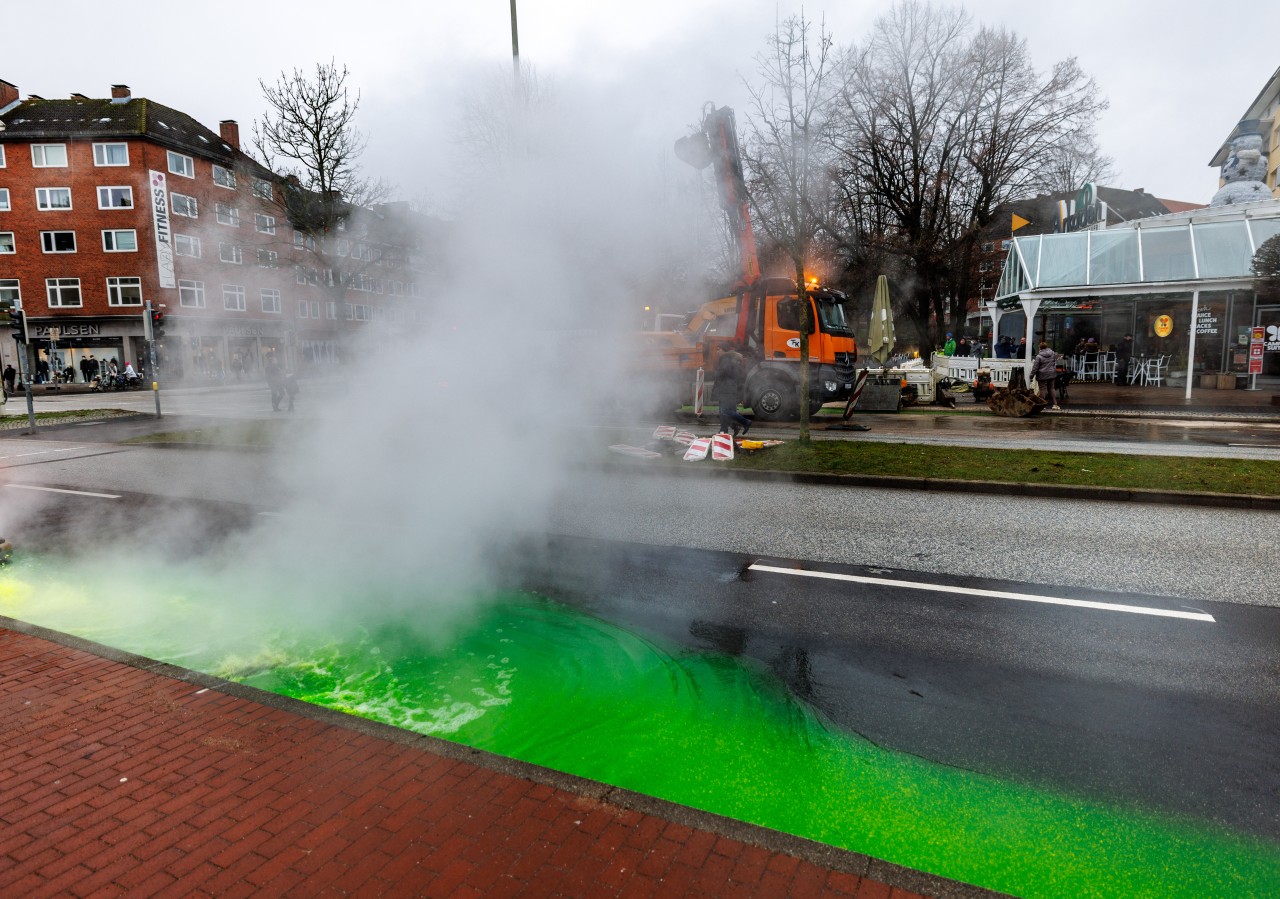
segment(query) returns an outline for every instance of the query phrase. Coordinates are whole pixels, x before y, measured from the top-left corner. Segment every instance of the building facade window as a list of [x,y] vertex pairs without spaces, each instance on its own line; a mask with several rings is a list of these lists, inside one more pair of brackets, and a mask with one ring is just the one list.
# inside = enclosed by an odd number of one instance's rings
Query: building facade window
[[74,231],[43,231],[41,235],[41,244],[43,253],[76,253],[76,240]]
[[178,280],[180,306],[190,308],[205,308],[205,289],[204,282],[191,280]]
[[272,186],[270,181],[258,178],[254,178],[252,184],[252,194],[259,199],[264,199],[269,201],[273,199]]
[[137,277],[107,277],[107,283],[108,301],[110,306],[142,306],[141,278]]
[[174,233],[174,243],[175,253],[180,256],[199,258],[201,257],[201,242],[199,238],[187,235]]
[[231,311],[245,311],[246,307],[245,294],[245,287],[236,285],[223,285],[224,309]]
[[294,244],[295,248],[304,249],[315,252],[316,244],[314,237],[304,232],[295,230],[294,233]]
[[276,234],[276,219],[272,216],[259,213],[254,216],[256,229],[259,233]]
[[175,215],[192,218],[198,218],[198,204],[196,198],[176,193],[171,193],[170,198],[170,210]]
[[192,157],[173,151],[167,151],[168,172],[189,178],[195,178],[194,165]]
[[80,307],[82,303],[79,278],[55,278],[46,280],[47,303],[49,307]]
[[20,283],[19,279],[0,279],[0,303],[5,303],[16,306],[21,304],[21,300]]
[[3,144],[0,144],[0,168],[6,167],[5,154],[5,148]]
[[301,300],[298,304],[298,310],[297,314],[298,318],[305,319],[310,317],[309,312],[310,309],[309,302],[305,300]]
[[262,312],[279,314],[281,311],[281,291],[277,289],[264,288],[260,290]]
[[221,261],[234,264],[242,264],[242,248],[238,245],[223,243],[219,243],[219,256]]
[[67,187],[57,187],[55,188],[36,188],[37,204],[37,209],[44,211],[57,210],[72,210],[71,188]]
[[98,209],[128,209],[133,208],[133,199],[132,188],[128,186],[101,186],[97,188],[98,196]]
[[276,251],[263,248],[257,248],[257,262],[259,266],[268,267],[276,267],[278,256]]
[[129,165],[128,145],[124,143],[93,143],[94,166],[125,166]]
[[0,232],[0,255],[7,254],[14,254],[16,251],[16,245],[13,232]]
[[216,206],[216,219],[218,223],[234,227],[238,227],[240,223],[239,212],[238,208],[226,204],[218,203]]
[[234,171],[215,164],[212,167],[212,175],[214,183],[222,187],[234,190],[236,187],[236,177]]
[[103,248],[105,252],[137,252],[137,244],[136,231],[131,229],[122,230],[102,230]]
[[10,211],[11,207],[10,205],[9,192],[8,188],[0,188],[0,212]]
[[31,147],[33,167],[41,168],[48,167],[67,167],[67,152],[65,144],[32,144]]

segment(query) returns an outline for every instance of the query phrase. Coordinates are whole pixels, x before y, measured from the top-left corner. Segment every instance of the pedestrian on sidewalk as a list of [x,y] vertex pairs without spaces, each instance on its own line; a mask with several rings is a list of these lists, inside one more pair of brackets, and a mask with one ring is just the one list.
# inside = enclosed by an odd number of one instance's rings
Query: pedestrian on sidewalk
[[1127,383],[1128,369],[1132,355],[1133,345],[1133,338],[1132,334],[1126,334],[1123,339],[1115,348],[1116,358],[1114,383],[1122,386]]
[[273,356],[267,360],[264,370],[266,381],[270,389],[271,401],[273,411],[279,411],[281,402],[285,395],[284,375]]
[[15,387],[16,371],[11,364],[7,364],[3,371],[3,382],[6,395],[11,395],[15,393]]
[[1033,361],[1031,368],[1031,378],[1039,383],[1040,396],[1048,401],[1051,411],[1060,411],[1055,392],[1055,381],[1058,376],[1057,369],[1057,355],[1049,346],[1048,342],[1041,342],[1039,351]]
[[288,401],[288,411],[294,411],[295,402],[295,398],[299,392],[299,387],[296,376],[293,372],[289,372],[284,375],[284,389],[287,395]]
[[744,435],[750,429],[751,421],[737,411],[742,392],[742,384],[744,364],[742,355],[734,350],[728,350],[721,355],[717,363],[713,388],[713,398],[718,405],[719,415],[719,431],[737,436],[740,430]]

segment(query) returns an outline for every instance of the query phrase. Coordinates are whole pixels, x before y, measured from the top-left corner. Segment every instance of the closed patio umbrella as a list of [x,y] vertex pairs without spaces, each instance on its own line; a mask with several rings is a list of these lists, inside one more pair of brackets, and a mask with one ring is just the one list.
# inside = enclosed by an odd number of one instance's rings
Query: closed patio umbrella
[[869,336],[869,350],[871,357],[884,367],[891,355],[895,344],[895,332],[887,279],[885,275],[880,275],[877,280],[871,313]]

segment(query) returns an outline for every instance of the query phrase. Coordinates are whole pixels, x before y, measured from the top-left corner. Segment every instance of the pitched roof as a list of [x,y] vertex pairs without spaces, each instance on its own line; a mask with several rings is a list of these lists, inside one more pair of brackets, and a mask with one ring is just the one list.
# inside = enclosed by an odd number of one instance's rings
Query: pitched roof
[[79,98],[53,100],[30,98],[19,103],[1,117],[0,142],[16,141],[121,138],[147,138],[160,144],[224,163],[233,163],[245,158],[218,135],[186,114],[145,98],[133,98],[120,100]]

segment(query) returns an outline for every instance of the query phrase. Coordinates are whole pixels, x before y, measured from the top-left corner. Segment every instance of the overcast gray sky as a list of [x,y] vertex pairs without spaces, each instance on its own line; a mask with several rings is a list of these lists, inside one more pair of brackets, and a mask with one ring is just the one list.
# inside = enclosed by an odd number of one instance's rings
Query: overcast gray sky
[[[510,29],[508,0],[254,2],[223,0],[216,5],[65,1],[58,4],[6,2],[1,29],[7,34],[0,77],[43,97],[106,96],[110,83],[129,83],[134,93],[185,111],[216,130],[219,119],[237,118],[244,134],[263,109],[258,79],[274,80],[281,70],[331,59],[347,65],[363,96],[362,127],[371,137],[365,166],[393,181],[409,199],[439,196],[460,96],[471,79],[510,63]],[[1162,0],[1080,0],[1034,3],[1023,0],[973,0],[963,6],[980,22],[1003,25],[1026,37],[1038,68],[1074,54],[1112,104],[1099,129],[1103,149],[1115,158],[1119,177],[1112,186],[1145,189],[1161,197],[1206,203],[1217,187],[1217,175],[1206,163],[1280,63],[1280,12],[1273,0],[1235,0],[1228,5]],[[518,0],[521,55],[573,103],[583,102],[582,128],[594,127],[585,98],[613,105],[619,140],[666,152],[707,100],[744,106],[741,83],[777,17],[799,12],[800,4],[763,0],[648,0],[637,2]],[[859,41],[889,2],[843,2],[803,6],[810,18],[824,17],[838,44]]]

